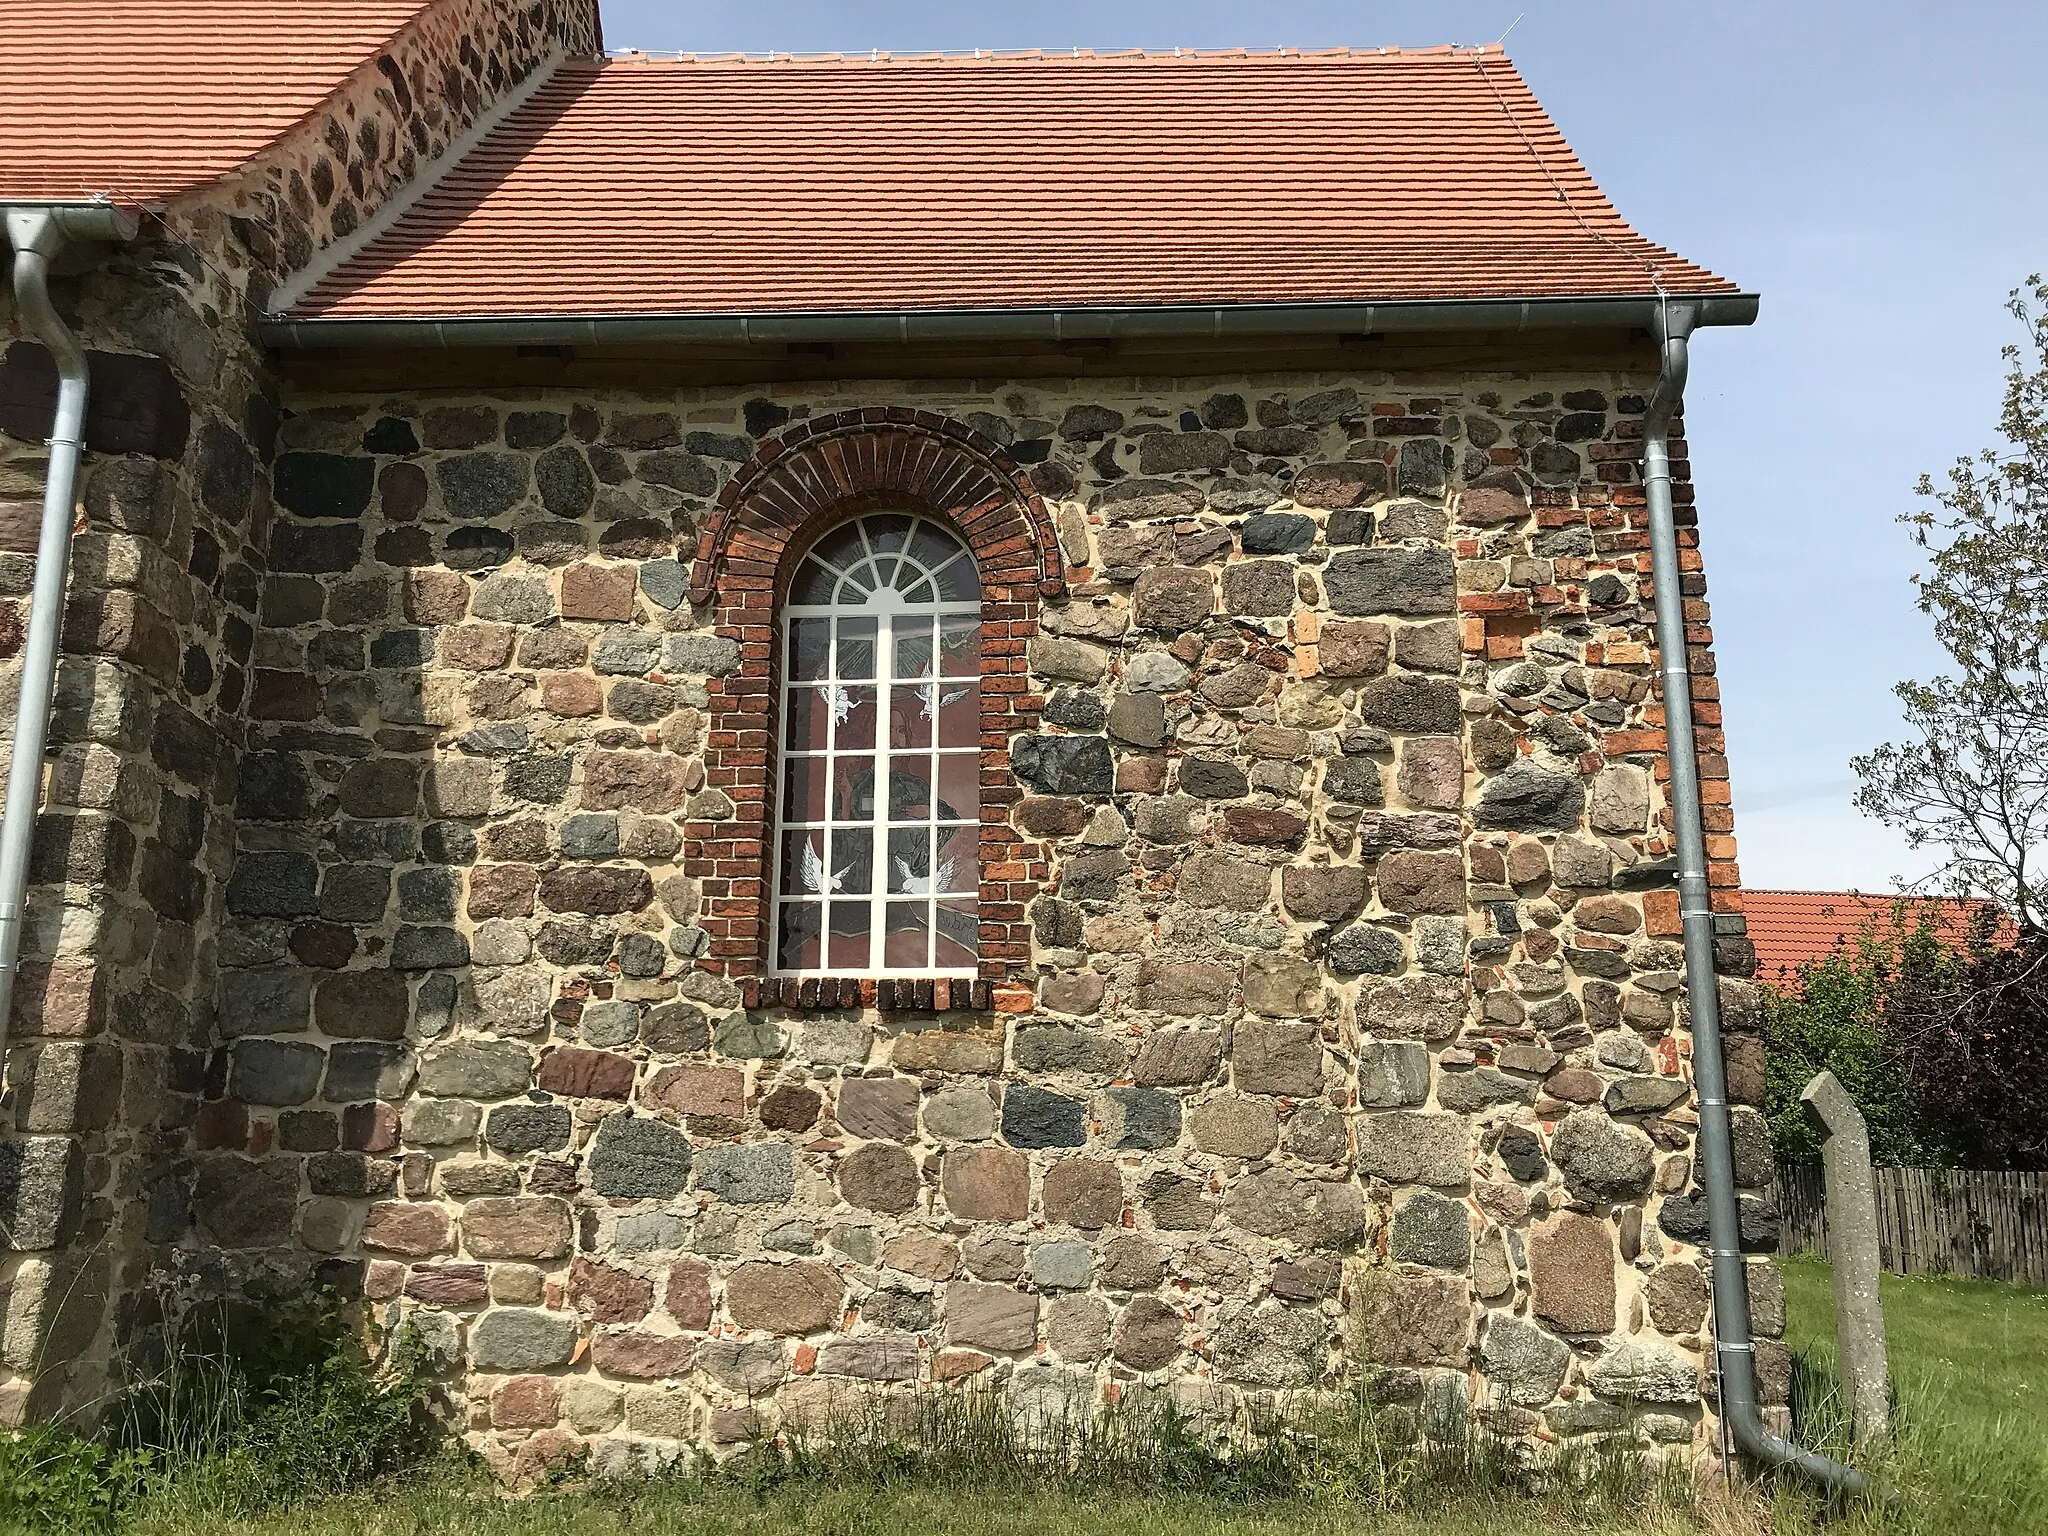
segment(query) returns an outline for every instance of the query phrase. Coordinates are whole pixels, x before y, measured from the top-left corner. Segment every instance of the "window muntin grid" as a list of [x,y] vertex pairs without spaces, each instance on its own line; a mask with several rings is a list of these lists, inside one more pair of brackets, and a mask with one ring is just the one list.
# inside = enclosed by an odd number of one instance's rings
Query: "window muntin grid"
[[954,532],[934,520],[901,513],[875,513],[841,526],[822,538],[797,570],[783,614],[782,732],[774,848],[776,897],[770,972],[779,975],[972,976],[978,955],[980,706],[980,587],[972,556]]

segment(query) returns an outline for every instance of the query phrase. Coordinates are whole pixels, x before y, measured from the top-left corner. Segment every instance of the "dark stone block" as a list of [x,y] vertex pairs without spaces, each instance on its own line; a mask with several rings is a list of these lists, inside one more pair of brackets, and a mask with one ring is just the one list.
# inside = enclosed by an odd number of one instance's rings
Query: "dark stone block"
[[[317,1153],[335,1150],[339,1144],[339,1117],[329,1110],[292,1110],[278,1116],[278,1144],[285,1151],[299,1153]],[[330,1082],[334,1076],[330,1069]]]
[[360,517],[368,508],[375,485],[375,465],[371,459],[313,452],[291,452],[280,455],[273,470],[274,494],[279,505],[287,511],[305,518],[331,519]]
[[614,1198],[674,1199],[686,1185],[691,1165],[691,1145],[679,1131],[660,1121],[627,1113],[611,1115],[601,1123],[587,1159],[587,1176],[592,1192]]
[[1129,861],[1120,853],[1107,852],[1081,855],[1070,855],[1062,863],[1059,889],[1062,897],[1069,901],[1109,902],[1116,899],[1123,876],[1130,871]]
[[28,874],[30,884],[63,884],[67,882],[126,886],[134,862],[136,838],[125,823],[91,812],[70,816],[47,814],[35,824]]
[[1437,495],[1443,491],[1451,454],[1449,446],[1433,439],[1414,439],[1404,443],[1400,452],[1396,474],[1397,488],[1402,494]]
[[1012,767],[1017,779],[1040,794],[1109,796],[1114,790],[1114,767],[1108,741],[1101,736],[1065,736],[1029,735],[1019,738],[1012,747]]
[[1364,723],[1388,731],[1409,734],[1447,735],[1457,733],[1461,720],[1459,689],[1455,683],[1405,674],[1372,679],[1359,689],[1359,714]]
[[483,519],[503,515],[526,496],[530,461],[522,454],[486,451],[463,454],[436,462],[433,472],[449,515],[461,519]]
[[236,1155],[202,1159],[195,1182],[192,1207],[200,1232],[214,1246],[234,1250],[282,1246],[290,1241],[297,1205],[299,1172],[294,1162],[280,1158],[256,1163]]
[[1249,418],[1246,402],[1242,395],[1234,393],[1218,393],[1205,400],[1199,410],[1200,424],[1213,430],[1228,430],[1246,426]]
[[1313,519],[1299,513],[1264,513],[1247,518],[1240,531],[1241,546],[1246,554],[1297,554],[1308,550],[1314,544],[1316,529]]
[[425,666],[434,658],[435,638],[432,632],[416,629],[405,629],[385,632],[372,637],[369,648],[369,664],[374,667],[412,670]]
[[569,1142],[572,1124],[572,1112],[566,1105],[508,1104],[492,1108],[486,1122],[485,1137],[491,1148],[508,1155],[565,1148]]
[[1480,793],[1475,812],[1476,825],[1490,829],[1575,831],[1586,807],[1584,783],[1577,775],[1550,773],[1523,759],[1487,781]]
[[222,1033],[232,1036],[298,1033],[307,1029],[314,977],[302,970],[239,970],[225,973],[222,994]]
[[1378,765],[1366,756],[1332,759],[1325,769],[1322,786],[1323,793],[1334,801],[1379,808],[1384,804],[1384,790]]
[[177,705],[164,705],[159,711],[151,743],[152,757],[158,766],[188,783],[205,788],[211,787],[219,767],[222,744],[218,735],[195,715]]
[[1355,546],[1369,543],[1373,537],[1374,521],[1372,512],[1365,508],[1344,508],[1332,512],[1325,529],[1325,541],[1332,546]]
[[1109,1089],[1108,1096],[1121,1111],[1121,1126],[1113,1146],[1118,1150],[1154,1150],[1170,1146],[1179,1140],[1182,1121],[1181,1101],[1177,1095],[1157,1089],[1125,1087]]
[[[331,1047],[322,1095],[329,1103],[348,1104],[374,1099],[395,1097],[402,1090],[401,1083],[410,1076],[409,1065],[410,1051],[404,1045],[381,1040],[349,1040]],[[403,1030],[404,1020],[402,1012],[399,1026]]]
[[0,1232],[7,1248],[17,1252],[45,1250],[65,1246],[76,1235],[82,1209],[84,1177],[84,1147],[70,1137],[34,1136],[0,1143]]
[[1108,718],[1102,701],[1095,695],[1073,690],[1059,690],[1049,699],[1042,716],[1049,723],[1080,731],[1100,731]]
[[1012,1083],[1006,1087],[1003,1100],[1002,1136],[1010,1145],[1026,1149],[1050,1147],[1076,1147],[1086,1144],[1083,1102],[1023,1083]]
[[789,409],[769,400],[757,398],[746,402],[743,408],[743,419],[746,432],[757,439],[786,425],[790,418]]
[[1423,614],[1452,614],[1456,609],[1455,563],[1450,550],[1441,547],[1360,549],[1335,556],[1325,569],[1324,582],[1333,610],[1344,615]]
[[244,852],[238,856],[228,886],[226,899],[229,912],[237,916],[307,917],[318,911],[318,869],[311,855],[288,852]]
[[270,551],[271,569],[276,572],[313,574],[342,572],[354,568],[360,557],[363,537],[360,528],[346,523],[304,524],[279,523],[273,530]]
[[[494,568],[512,559],[516,541],[511,533],[496,528],[460,528],[450,533],[444,543],[444,561],[452,570],[470,572]],[[414,561],[389,561],[396,564],[431,564],[430,557]],[[380,558],[390,558],[383,555],[380,539]]]
[[689,452],[668,449],[644,455],[638,465],[639,478],[645,482],[666,487],[687,495],[710,496],[718,489],[718,474],[705,459]]
[[395,970],[428,970],[464,966],[470,962],[468,941],[459,931],[450,928],[405,926],[398,930],[392,945],[390,964]]
[[247,517],[257,470],[256,459],[239,435],[221,422],[207,422],[201,429],[197,441],[196,464],[197,480],[201,501],[215,516],[232,525],[238,525]]
[[1181,761],[1179,772],[1179,785],[1184,792],[1212,799],[1232,799],[1241,797],[1249,793],[1249,781],[1242,769],[1235,764],[1224,760],[1188,756]]
[[[190,433],[190,411],[169,364],[159,357],[91,351],[87,355],[92,384],[82,436],[89,451],[106,454],[142,454],[159,460],[181,457]],[[50,435],[58,388],[56,365],[48,350],[36,342],[15,341],[0,361],[0,430],[26,442],[41,443]]]
[[400,418],[382,417],[363,434],[362,448],[365,453],[379,456],[402,457],[420,452],[418,437],[411,423]]
[[374,924],[381,921],[390,895],[392,876],[389,868],[368,864],[346,864],[329,867],[321,885],[318,907],[319,915],[333,922],[348,924]]
[[1331,938],[1327,947],[1327,957],[1331,968],[1339,972],[1387,975],[1399,974],[1405,963],[1404,948],[1399,935],[1383,928],[1362,924],[1347,929]]
[[513,798],[537,804],[557,804],[567,793],[571,771],[571,760],[567,757],[535,757],[515,759],[507,766],[504,783],[507,794]]
[[752,457],[755,446],[749,437],[700,430],[689,432],[685,437],[683,446],[690,453],[741,463]]
[[405,871],[397,880],[401,921],[414,922],[452,922],[456,916],[460,887],[459,878],[449,869],[442,866]]
[[459,822],[440,821],[427,824],[421,831],[421,857],[429,862],[442,865],[465,867],[474,863],[478,854],[478,839],[475,830]]
[[510,448],[531,450],[549,447],[559,441],[568,429],[568,420],[562,413],[541,411],[514,411],[507,415],[504,426],[505,441]]
[[[1704,1247],[1709,1241],[1708,1201],[1704,1195],[1669,1196],[1661,1203],[1658,1224],[1666,1235],[1677,1241]],[[1738,1200],[1740,1246],[1743,1252],[1768,1254],[1777,1252],[1781,1223],[1776,1207],[1761,1199],[1742,1195]]]
[[596,479],[582,452],[573,446],[564,444],[549,449],[541,454],[535,465],[535,475],[543,506],[551,513],[560,518],[577,518],[588,512],[595,498]]
[[1523,1126],[1511,1125],[1503,1129],[1498,1149],[1503,1164],[1515,1179],[1527,1181],[1538,1180],[1546,1175],[1549,1165],[1540,1137],[1533,1131]]
[[242,1039],[233,1046],[229,1089],[232,1096],[246,1103],[273,1106],[294,1106],[311,1100],[317,1091],[325,1065],[325,1052],[314,1044],[263,1039]]

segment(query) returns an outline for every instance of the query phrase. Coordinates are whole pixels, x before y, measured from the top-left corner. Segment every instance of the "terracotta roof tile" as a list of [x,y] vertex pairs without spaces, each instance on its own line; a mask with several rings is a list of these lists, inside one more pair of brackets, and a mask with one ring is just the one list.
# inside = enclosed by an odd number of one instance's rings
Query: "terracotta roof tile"
[[7,0],[0,56],[0,198],[59,199],[105,194],[140,202],[160,200],[221,177],[251,159],[323,103],[349,75],[430,6],[427,0]]
[[[1789,981],[1800,965],[1851,946],[1866,923],[1888,924],[1898,896],[1841,892],[1746,889],[1741,896],[1748,936],[1757,951],[1757,980],[1774,984]],[[1910,910],[1933,908],[1937,914],[1938,930],[1947,939],[1962,941],[1984,903],[1958,901],[1948,898],[1906,898]]]
[[628,59],[568,63],[389,231],[312,290],[294,316],[343,318],[1363,302],[1411,299],[1593,297],[1733,292],[1735,286],[1637,235],[1615,212],[1502,52],[1440,49],[1400,52]]

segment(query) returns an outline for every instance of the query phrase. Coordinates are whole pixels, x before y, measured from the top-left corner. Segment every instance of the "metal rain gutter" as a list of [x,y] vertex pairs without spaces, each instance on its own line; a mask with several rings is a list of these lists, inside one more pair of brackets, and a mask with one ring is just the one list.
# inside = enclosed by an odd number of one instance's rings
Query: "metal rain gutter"
[[[354,347],[439,348],[681,343],[736,345],[849,342],[1034,341],[1048,343],[1175,337],[1216,339],[1304,334],[1382,334],[1459,331],[1506,332],[1559,329],[1654,329],[1661,300],[1654,295],[1610,298],[1464,300],[1376,303],[981,309],[771,311],[580,315],[460,316],[441,319],[370,318],[294,319],[275,314],[257,323],[264,344],[289,349]],[[1758,314],[1758,297],[1752,294],[1726,294],[1688,300],[1697,325],[1748,325]]]
[[1851,1495],[1871,1493],[1874,1485],[1864,1475],[1767,1430],[1759,1409],[1746,1268],[1741,1245],[1704,829],[1669,454],[1670,428],[1680,406],[1688,371],[1688,335],[1699,320],[1690,300],[1672,302],[1658,313],[1656,331],[1662,354],[1661,372],[1644,420],[1644,473],[1652,553],[1656,627],[1678,857],[1678,883],[1699,1120],[1699,1164],[1708,1207],[1708,1242],[1721,1415],[1739,1449],[1766,1465],[1788,1467],[1824,1486]]
[[48,469],[4,805],[0,818],[0,1033],[11,1016],[11,1001],[23,934],[28,869],[43,782],[43,761],[61,630],[89,381],[86,351],[52,305],[47,288],[51,265],[72,245],[131,241],[140,225],[133,211],[104,201],[66,204],[13,204],[5,206],[4,223],[13,252],[12,279],[17,314],[24,330],[48,348],[56,364],[59,386],[50,439]]

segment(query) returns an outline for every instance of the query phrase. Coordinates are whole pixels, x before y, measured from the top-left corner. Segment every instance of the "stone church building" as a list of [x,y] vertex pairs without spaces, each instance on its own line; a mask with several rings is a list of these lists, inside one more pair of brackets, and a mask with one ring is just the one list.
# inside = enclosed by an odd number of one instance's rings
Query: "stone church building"
[[[593,0],[43,0],[13,8],[0,73],[0,179],[14,278],[0,302],[0,713],[11,758],[38,696],[34,583],[64,576],[47,732],[20,772],[25,892],[0,890],[13,970],[0,1153],[5,1420],[90,1410],[122,1355],[192,1295],[343,1289],[427,1341],[470,1442],[512,1475],[580,1449],[611,1471],[829,1421],[862,1398],[979,1385],[1029,1417],[1160,1397],[1211,1417],[1368,1373],[1382,1397],[1564,1438],[1635,1425],[1671,1445],[1714,1443],[1705,1219],[1643,454],[1662,326],[1747,325],[1757,301],[1624,223],[1499,49],[815,57],[607,57]],[[1729,1098],[1757,1103],[1762,1067],[1682,429],[1669,441]],[[1746,1238],[1770,1245],[1762,1119],[1733,1111]],[[1764,1402],[1784,1389],[1781,1293],[1763,1262],[1750,1273]],[[75,481],[58,387],[73,333],[90,369]]]

